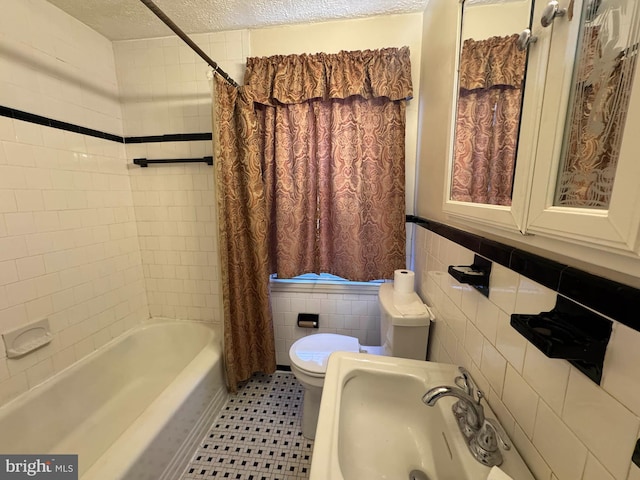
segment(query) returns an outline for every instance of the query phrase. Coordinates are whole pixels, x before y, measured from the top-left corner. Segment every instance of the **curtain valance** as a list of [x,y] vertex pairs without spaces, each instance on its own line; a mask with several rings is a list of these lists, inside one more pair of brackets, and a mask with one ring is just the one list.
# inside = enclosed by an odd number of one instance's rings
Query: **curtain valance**
[[335,54],[326,53],[248,58],[244,81],[247,92],[255,102],[267,105],[284,104],[296,104],[317,98],[326,99],[342,99],[356,95],[366,98],[386,97],[393,101],[411,98],[412,92],[410,55],[408,47],[360,51],[342,52]]
[[498,86],[504,86],[518,88],[522,86],[525,68],[526,52],[518,49],[517,44],[518,34],[505,37],[493,37],[483,40],[468,39],[464,41],[460,61],[459,88],[465,90],[473,90]]

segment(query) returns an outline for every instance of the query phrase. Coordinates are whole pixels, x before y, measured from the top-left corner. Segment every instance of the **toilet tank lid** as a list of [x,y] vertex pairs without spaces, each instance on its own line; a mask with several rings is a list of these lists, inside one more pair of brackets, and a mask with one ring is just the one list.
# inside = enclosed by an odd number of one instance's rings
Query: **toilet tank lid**
[[428,326],[434,317],[430,309],[415,292],[409,293],[399,293],[394,291],[393,283],[385,283],[380,286],[379,295],[380,306],[389,317],[391,324],[395,326],[416,326],[414,327]]
[[337,351],[359,352],[360,348],[358,339],[350,336],[334,334],[320,333],[306,336],[294,342],[289,351],[290,360],[299,368],[306,371],[317,374],[326,373],[327,362],[330,354]]

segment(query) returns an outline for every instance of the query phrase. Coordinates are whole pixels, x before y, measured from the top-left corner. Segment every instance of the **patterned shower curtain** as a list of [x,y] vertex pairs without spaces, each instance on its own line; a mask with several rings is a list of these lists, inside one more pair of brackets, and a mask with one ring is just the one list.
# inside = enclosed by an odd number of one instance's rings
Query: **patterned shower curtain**
[[224,355],[227,383],[230,391],[235,393],[239,381],[248,380],[254,372],[272,373],[276,369],[274,336],[269,298],[269,270],[268,266],[266,202],[261,170],[257,120],[252,102],[244,88],[235,88],[214,74],[213,113],[213,131],[216,185],[218,205],[219,243],[222,278],[224,318]]
[[454,163],[451,190],[451,200],[510,206],[518,136],[523,83],[525,69],[526,53],[518,49],[516,43],[518,34],[507,37],[494,37],[478,41],[471,39],[465,40],[461,54],[459,72],[459,88],[454,149]]

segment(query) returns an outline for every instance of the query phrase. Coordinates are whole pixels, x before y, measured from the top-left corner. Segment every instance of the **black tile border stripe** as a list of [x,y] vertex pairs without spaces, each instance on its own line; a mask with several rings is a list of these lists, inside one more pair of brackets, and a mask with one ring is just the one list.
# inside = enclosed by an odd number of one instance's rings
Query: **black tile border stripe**
[[438,222],[407,214],[406,221],[436,233],[477,253],[482,256],[527,277],[564,296],[618,321],[635,330],[640,332],[640,318],[637,314],[640,303],[640,290],[569,266],[523,250],[504,244]]
[[147,143],[170,142],[193,141],[203,141],[212,140],[212,133],[208,132],[200,133],[168,134],[160,135],[124,137],[109,133],[53,119],[4,106],[0,106],[0,115],[18,120],[81,134],[125,144]]

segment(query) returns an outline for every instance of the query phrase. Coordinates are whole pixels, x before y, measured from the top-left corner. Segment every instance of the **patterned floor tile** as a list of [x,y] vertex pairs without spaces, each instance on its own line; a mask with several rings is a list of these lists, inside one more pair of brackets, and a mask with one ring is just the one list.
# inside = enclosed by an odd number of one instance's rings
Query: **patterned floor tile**
[[301,420],[303,389],[291,372],[277,372],[271,375],[258,374],[242,385],[236,395],[232,395],[202,442],[180,480],[224,479],[243,480],[304,480],[309,478],[313,442],[303,438],[301,431]]

